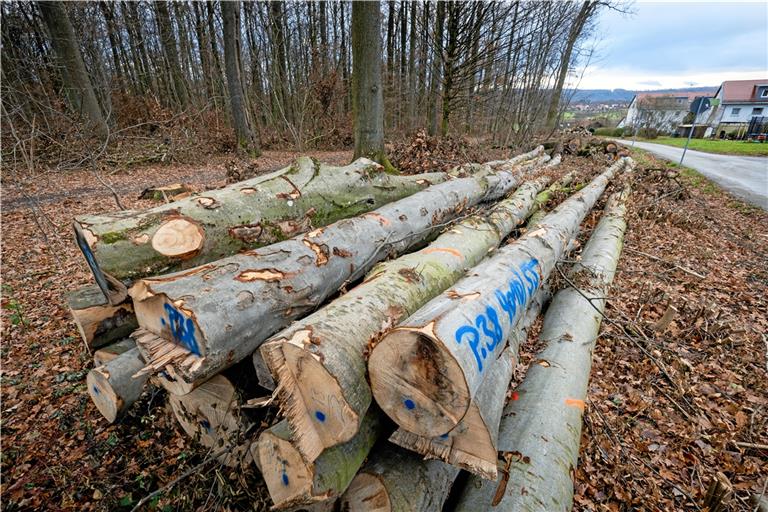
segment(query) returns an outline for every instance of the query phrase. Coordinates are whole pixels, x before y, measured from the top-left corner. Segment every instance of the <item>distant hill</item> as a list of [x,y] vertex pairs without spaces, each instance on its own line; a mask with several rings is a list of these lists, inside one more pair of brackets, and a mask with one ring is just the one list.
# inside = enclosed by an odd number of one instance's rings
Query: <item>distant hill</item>
[[703,87],[695,87],[671,89],[646,90],[640,91],[621,89],[587,89],[569,90],[567,94],[574,94],[570,103],[619,103],[624,102],[629,103],[637,92],[662,92],[666,93],[687,92],[710,91],[718,88],[715,86],[705,86]]

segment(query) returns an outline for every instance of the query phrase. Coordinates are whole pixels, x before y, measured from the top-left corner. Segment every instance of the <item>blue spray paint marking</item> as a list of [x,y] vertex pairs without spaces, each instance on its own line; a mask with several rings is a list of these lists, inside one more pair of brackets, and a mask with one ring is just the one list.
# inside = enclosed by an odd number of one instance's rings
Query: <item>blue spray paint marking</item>
[[[507,337],[509,333],[504,333],[504,328],[499,320],[499,314],[494,306],[487,305],[484,313],[477,315],[473,325],[463,325],[456,330],[454,336],[457,343],[461,344],[464,339],[473,353],[479,372],[483,371],[483,362]],[[539,286],[540,278],[536,269],[538,262],[535,258],[527,262],[517,271],[513,271],[514,276],[509,282],[506,290],[496,289],[494,295],[502,312],[508,316],[510,329],[514,325],[518,312],[523,310]],[[484,344],[481,343],[481,332],[483,338]]]
[[98,395],[99,393],[100,395],[100,392],[98,388],[94,385],[93,387],[92,385],[92,389],[94,393]]
[[415,404],[413,400],[409,399],[405,399],[403,403],[404,403],[404,405],[408,410],[412,410],[415,408]]
[[289,484],[289,479],[288,475],[284,472],[283,471],[282,478],[282,482],[284,486],[288,486]]
[[195,326],[193,320],[185,316],[170,305],[166,303],[164,308],[168,316],[168,320],[161,319],[161,324],[165,326],[167,324],[175,341],[179,343],[196,355],[200,355],[198,344],[195,337]]
[[324,422],[326,417],[325,418],[325,414],[321,411],[317,410],[316,412],[315,410],[315,416],[320,422]]
[[209,432],[212,430],[211,427],[211,425],[209,421],[204,419],[200,421],[200,425],[204,428]]
[[440,439],[447,439],[448,437],[448,433],[446,433],[444,434],[438,437],[440,437]]

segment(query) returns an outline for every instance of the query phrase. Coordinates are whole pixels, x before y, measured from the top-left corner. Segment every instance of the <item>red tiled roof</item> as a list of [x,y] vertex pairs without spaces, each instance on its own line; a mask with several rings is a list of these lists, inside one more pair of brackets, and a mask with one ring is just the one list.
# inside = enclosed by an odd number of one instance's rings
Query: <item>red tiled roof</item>
[[755,88],[759,85],[768,85],[768,78],[755,80],[746,80],[726,81],[722,83],[721,87],[723,90],[723,101],[726,102],[741,101],[760,100],[760,98],[755,98]]

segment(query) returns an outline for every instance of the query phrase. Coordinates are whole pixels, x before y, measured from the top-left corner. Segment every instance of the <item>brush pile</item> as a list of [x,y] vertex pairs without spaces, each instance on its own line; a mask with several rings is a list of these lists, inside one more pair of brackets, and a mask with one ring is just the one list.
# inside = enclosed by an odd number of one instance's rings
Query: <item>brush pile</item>
[[[69,305],[86,345],[94,351],[94,367],[87,376],[89,396],[107,421],[116,422],[148,388],[166,390],[171,412],[187,434],[211,449],[211,456],[230,466],[258,465],[277,510],[341,504],[349,510],[437,510],[451,493],[464,510],[486,509],[493,503],[511,511],[542,500],[557,509],[570,506],[591,353],[622,244],[628,188],[615,187],[578,263],[564,272],[558,265],[572,251],[579,228],[612,182],[627,182],[635,162],[621,157],[585,184],[559,171],[560,159],[539,148],[511,159],[457,166],[447,171],[394,177],[370,160],[359,159],[344,167],[330,167],[303,157],[287,168],[145,210],[76,218],[76,240],[94,276],[94,286],[72,292]],[[543,321],[544,350],[518,392],[508,393],[521,343],[556,289],[549,284],[557,277],[568,284],[555,294]],[[543,208],[555,197],[563,201],[548,213]],[[462,469],[478,481],[455,480]]]

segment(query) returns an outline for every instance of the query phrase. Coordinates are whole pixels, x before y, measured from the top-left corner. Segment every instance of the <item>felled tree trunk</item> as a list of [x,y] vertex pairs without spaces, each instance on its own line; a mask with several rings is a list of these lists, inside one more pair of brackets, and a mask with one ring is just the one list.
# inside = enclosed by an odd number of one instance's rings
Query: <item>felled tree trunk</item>
[[135,374],[144,368],[145,364],[138,349],[134,348],[118,356],[102,366],[96,367],[89,372],[86,379],[89,395],[99,411],[110,423],[115,422],[141,396],[149,376],[134,378]]
[[485,482],[473,477],[468,482],[457,508],[461,511],[488,510],[571,510],[573,494],[573,472],[577,464],[582,419],[591,364],[591,356],[599,330],[606,297],[617,266],[626,225],[624,220],[626,191],[611,197],[600,220],[582,254],[582,258],[569,273],[569,280],[579,288],[565,288],[556,294],[545,316],[540,338],[546,345],[529,369],[513,400],[505,407],[499,435],[499,450],[505,454],[501,464],[505,465],[508,478],[500,478],[498,482]]
[[292,440],[290,429],[284,420],[264,431],[259,438],[257,443],[251,445],[253,458],[257,459],[275,508],[279,510],[308,505],[337,497],[345,491],[364,461],[379,436],[383,433],[384,427],[380,419],[380,411],[373,406],[369,411],[355,436],[347,442],[326,450],[313,462],[307,462],[302,456]]
[[[517,184],[519,178],[513,173],[502,171],[477,177],[454,179],[352,219],[347,219],[263,249],[247,251],[185,272],[138,281],[130,290],[140,326],[164,338],[183,351],[174,361],[164,355],[163,365],[174,364],[175,371],[188,382],[205,379],[251,354],[266,338],[316,307],[345,284],[362,276],[374,264],[391,254],[396,254],[423,240],[446,222],[478,202],[499,197]],[[161,365],[149,349],[144,354],[151,366],[158,370]],[[145,350],[139,341],[139,350]]]
[[388,445],[382,444],[372,453],[369,461],[354,478],[341,499],[341,510],[387,512],[407,511],[412,512],[430,512],[442,510],[459,469],[438,460],[425,461],[414,453]]
[[485,378],[489,364],[500,354],[513,327],[528,306],[537,289],[548,277],[579,225],[614,175],[631,161],[623,160],[611,167],[545,217],[535,230],[527,233],[516,242],[499,250],[495,256],[471,270],[468,276],[427,304],[399,326],[387,334],[373,350],[369,362],[369,372],[373,394],[381,408],[400,426],[406,430],[420,435],[434,437],[451,431],[467,413],[471,401],[477,394]]
[[272,338],[260,351],[279,385],[280,397],[285,406],[286,417],[295,435],[296,443],[304,456],[312,461],[324,449],[350,439],[355,433],[373,398],[366,378],[367,370],[364,356],[368,345],[378,337],[383,330],[398,323],[463,276],[466,268],[475,266],[524,220],[537,194],[547,183],[546,177],[522,185],[510,198],[495,205],[490,211],[471,216],[445,232],[424,249],[378,265],[372,269],[363,283],[313,314],[295,323]]
[[416,176],[392,176],[383,172],[382,167],[367,159],[359,159],[344,167],[333,167],[315,163],[309,158],[299,158],[293,165],[284,169],[223,188],[147,210],[79,217],[73,222],[77,240],[100,288],[114,305],[123,301],[126,291],[123,282],[149,276],[193,267],[246,250],[271,244],[338,220],[372,210],[392,201],[411,195],[431,184],[444,181],[444,173],[433,173]]
[[528,330],[535,321],[544,305],[549,299],[549,291],[545,284],[536,294],[525,315],[519,320],[508,341],[509,346],[493,364],[485,383],[472,403],[468,412],[456,428],[444,435],[431,438],[417,435],[399,428],[389,437],[391,442],[415,452],[427,458],[437,458],[487,479],[495,480],[497,476],[497,458],[499,426],[510,380],[518,357],[519,347],[526,339]]
[[126,337],[135,330],[138,325],[133,310],[133,305],[128,301],[115,305],[110,304],[96,285],[89,285],[67,294],[66,299],[74,321],[86,346],[90,349],[101,347]]

